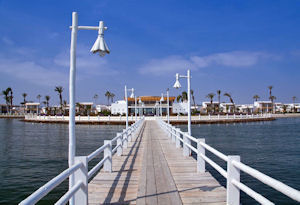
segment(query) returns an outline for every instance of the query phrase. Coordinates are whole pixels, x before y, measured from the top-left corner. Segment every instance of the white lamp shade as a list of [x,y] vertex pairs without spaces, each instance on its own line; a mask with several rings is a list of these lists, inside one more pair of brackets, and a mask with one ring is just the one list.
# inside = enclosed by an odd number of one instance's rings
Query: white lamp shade
[[164,101],[164,97],[162,96],[160,100],[160,101]]
[[179,75],[177,72],[176,77],[176,81],[174,85],[172,86],[177,89],[182,87],[181,86],[181,85],[179,81]]
[[141,99],[139,99],[139,103],[142,103]]
[[90,52],[95,53],[99,52],[100,57],[101,56],[105,56],[103,55],[108,54],[110,53],[110,51],[105,41],[104,40],[104,33],[105,27],[104,29],[103,21],[100,21],[99,26],[98,36],[93,46],[90,51]]

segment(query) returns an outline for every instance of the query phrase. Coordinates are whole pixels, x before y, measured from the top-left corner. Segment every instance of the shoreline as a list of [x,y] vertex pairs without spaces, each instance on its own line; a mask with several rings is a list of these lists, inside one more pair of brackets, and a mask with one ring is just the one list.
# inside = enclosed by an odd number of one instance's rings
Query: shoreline
[[[300,117],[300,113],[290,113],[288,114],[283,114],[261,115],[238,115],[234,116],[232,115],[228,116],[224,115],[217,116],[219,115],[206,116],[208,115],[200,116],[192,116],[191,124],[215,124],[238,123],[257,122],[268,121],[272,121],[281,118],[293,118]],[[99,116],[101,117],[95,116],[80,116],[82,117],[77,116],[75,122],[77,124],[105,125],[126,125],[126,116]],[[29,115],[25,116],[19,115],[0,115],[0,118],[15,119],[19,119],[20,121],[32,123],[45,123],[68,124],[68,116],[33,116]],[[187,124],[187,116],[170,116],[170,123],[175,125],[178,124]],[[135,121],[133,116],[129,116],[128,122],[131,124]],[[153,120],[157,117],[152,116],[150,117],[144,117],[148,120]],[[164,115],[163,120],[167,120]]]

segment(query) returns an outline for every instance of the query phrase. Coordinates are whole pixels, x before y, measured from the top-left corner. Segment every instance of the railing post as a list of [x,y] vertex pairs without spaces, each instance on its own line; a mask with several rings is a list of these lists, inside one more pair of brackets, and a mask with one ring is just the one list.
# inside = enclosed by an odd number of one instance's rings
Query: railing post
[[123,136],[124,142],[123,143],[123,147],[126,148],[128,147],[128,134],[126,130],[127,129],[123,129],[123,134],[124,132]]
[[205,171],[205,161],[201,156],[201,154],[205,156],[205,148],[200,144],[202,143],[200,142],[205,143],[205,139],[204,138],[200,138],[198,139],[197,140],[197,172],[200,173],[204,173]]
[[240,170],[233,165],[232,162],[233,160],[239,162],[240,162],[240,156],[228,156],[227,169],[227,204],[232,205],[239,205],[240,203],[240,192],[239,188],[238,188],[232,184],[232,180],[236,180],[236,181],[240,182]]
[[190,154],[190,148],[185,144],[191,144],[191,140],[187,138],[185,134],[189,134],[186,132],[185,133],[183,136],[183,143],[184,141],[183,146],[183,156],[189,156]]
[[176,138],[176,129],[177,128],[173,127],[171,129],[171,138],[172,142],[175,142]]
[[110,146],[107,146],[104,150],[104,158],[107,157],[109,158],[104,162],[104,166],[103,167],[104,171],[112,172],[112,145],[111,140],[104,140],[104,145],[108,144]]
[[118,145],[117,152],[117,156],[121,156],[123,151],[122,144],[122,133],[117,133],[118,138],[117,139],[117,147]]
[[177,128],[175,129],[176,131],[176,139],[175,137],[176,144],[176,148],[180,148],[180,139],[179,141],[180,136],[180,132],[178,131],[181,130]]
[[83,183],[83,185],[74,195],[75,202],[74,205],[87,205],[88,203],[88,161],[86,156],[77,156],[79,157],[75,157],[75,164],[80,162],[83,163],[83,166],[74,173],[75,179],[75,184],[80,181],[84,182]]
[[131,142],[132,140],[132,129],[133,128],[129,127],[128,132],[128,142]]

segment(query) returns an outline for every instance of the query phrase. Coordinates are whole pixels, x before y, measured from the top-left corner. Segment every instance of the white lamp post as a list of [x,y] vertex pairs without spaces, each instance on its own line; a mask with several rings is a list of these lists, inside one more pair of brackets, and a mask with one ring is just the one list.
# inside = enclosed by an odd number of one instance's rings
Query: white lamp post
[[142,102],[140,97],[139,99],[139,107],[140,105],[139,114],[139,119],[141,116],[141,111],[142,107],[141,109],[142,105]]
[[135,95],[135,123],[137,120],[137,97]]
[[[103,21],[100,21],[98,27],[90,26],[78,26],[78,17],[77,12],[72,12],[72,17],[71,36],[70,59],[70,66],[69,89],[69,100],[70,104],[69,113],[69,151],[68,162],[70,168],[74,164],[74,160],[76,152],[76,147],[75,124],[75,91],[76,69],[76,50],[77,36],[78,30],[98,30],[98,36],[96,41],[90,51],[94,53],[99,52],[100,56],[104,56],[107,52],[109,54],[110,52],[104,40],[104,32],[107,28],[104,25]],[[69,189],[71,189],[74,184],[74,174],[72,174],[69,179]],[[70,200],[70,204],[74,204],[74,197]]]
[[159,102],[160,104],[160,115],[162,119],[162,103],[164,99],[163,98],[163,93],[162,96]]
[[191,88],[191,84],[190,79],[191,79],[190,70],[187,70],[187,74],[186,76],[180,75],[177,73],[176,76],[176,81],[173,87],[177,89],[181,87],[181,85],[179,81],[180,78],[187,78],[187,89],[188,93],[187,91],[188,97],[188,134],[191,135],[191,96],[190,92]]
[[127,88],[126,84],[125,86],[125,92],[126,106],[126,130],[128,127],[128,104],[127,91],[131,91],[132,92],[130,96],[130,98],[134,98],[134,88],[128,89]]
[[[166,92],[167,98],[167,122],[170,123],[169,118],[169,114],[170,116],[169,111],[169,89],[167,89],[167,94]],[[164,95],[162,92],[162,96],[161,101],[164,101],[163,95]]]

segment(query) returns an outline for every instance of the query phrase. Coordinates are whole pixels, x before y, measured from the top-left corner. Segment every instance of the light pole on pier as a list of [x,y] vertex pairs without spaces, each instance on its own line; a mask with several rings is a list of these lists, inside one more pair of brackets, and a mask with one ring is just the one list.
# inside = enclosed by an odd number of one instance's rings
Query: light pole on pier
[[[71,31],[71,35],[70,58],[70,65],[69,88],[69,101],[70,105],[69,112],[69,150],[68,163],[70,168],[74,163],[75,156],[76,152],[76,147],[75,124],[75,97],[76,65],[76,52],[77,36],[78,30],[98,30],[98,36],[93,46],[89,52],[95,53],[99,52],[99,55],[103,57],[106,54],[110,53],[109,49],[104,40],[104,30],[108,29],[104,25],[103,21],[99,21],[99,26],[78,26],[78,17],[77,12],[72,12],[72,26],[70,27]],[[71,174],[69,180],[69,191],[74,185],[74,174]],[[69,204],[74,204],[74,197],[72,197]]]
[[126,130],[128,127],[128,104],[127,91],[131,91],[132,92],[130,96],[130,98],[134,98],[134,88],[128,89],[127,88],[126,84],[125,86],[125,90],[124,88],[125,94],[126,108]]
[[182,75],[178,75],[180,74],[176,73],[176,81],[173,87],[177,89],[181,87],[181,85],[179,81],[180,78],[186,78],[187,80],[187,86],[188,102],[188,134],[191,135],[191,92],[190,94],[191,88],[191,76],[189,68],[187,71],[187,75],[186,76]]
[[135,123],[137,120],[137,98],[135,94]]
[[[170,116],[169,111],[169,87],[167,90],[166,96],[167,94],[167,122],[170,123],[169,118],[169,114]],[[162,92],[162,96],[161,101],[164,101],[163,95],[164,95]]]

